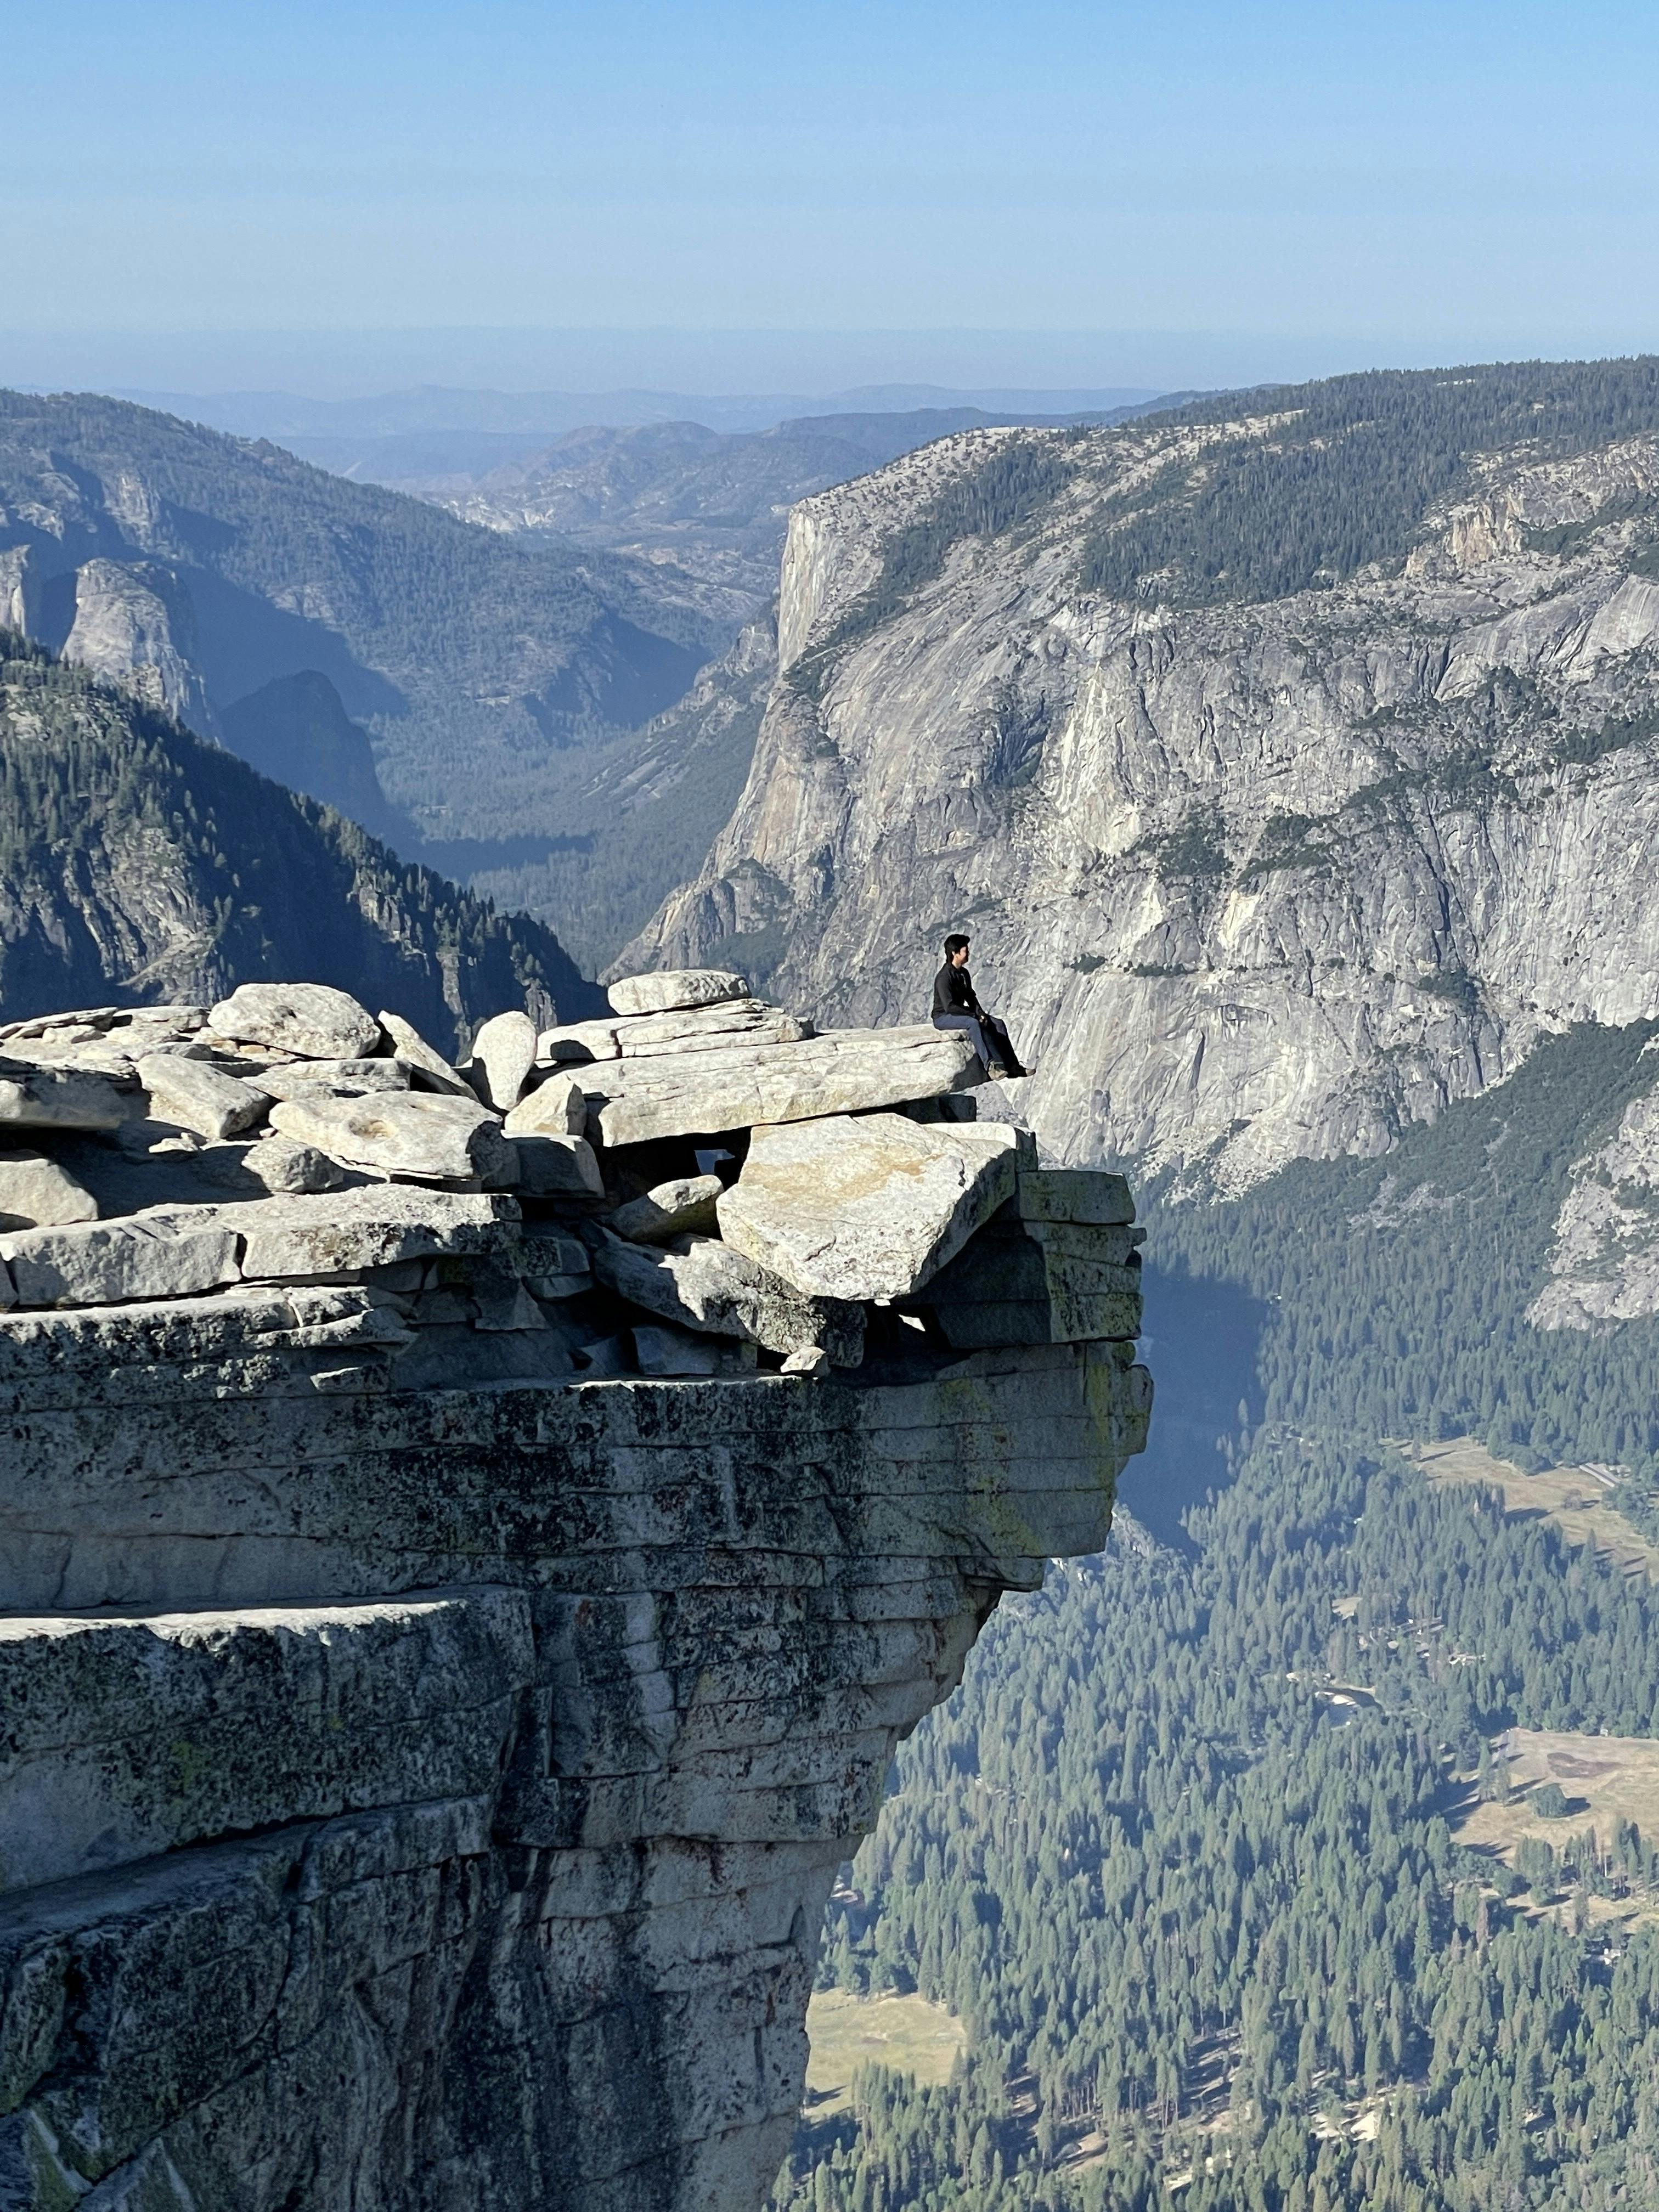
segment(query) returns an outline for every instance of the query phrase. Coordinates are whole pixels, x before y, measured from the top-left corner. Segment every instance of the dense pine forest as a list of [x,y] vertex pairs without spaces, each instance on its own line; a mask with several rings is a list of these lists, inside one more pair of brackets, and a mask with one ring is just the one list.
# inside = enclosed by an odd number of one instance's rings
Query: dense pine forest
[[[1396,568],[1415,541],[1425,511],[1437,501],[1471,491],[1478,479],[1474,457],[1506,449],[1542,457],[1569,455],[1659,428],[1659,362],[1650,356],[1589,363],[1515,362],[1430,371],[1378,371],[1225,395],[1145,418],[1145,428],[1236,425],[1238,430],[1202,459],[1173,458],[1147,482],[1112,495],[1083,564],[1085,588],[1181,605],[1263,600],[1340,582],[1373,562]],[[1642,503],[1641,520],[1659,522],[1659,506]]]
[[[1457,1840],[1472,1808],[1510,1796],[1505,1730],[1659,1736],[1659,1594],[1480,1488],[1433,1489],[1395,1441],[1469,1434],[1519,1465],[1601,1457],[1627,1467],[1626,1511],[1650,1516],[1659,1400],[1659,1322],[1635,1321],[1595,1338],[1527,1324],[1569,1175],[1653,1078],[1645,1025],[1554,1039],[1511,1082],[1408,1134],[1385,1161],[1297,1164],[1240,1200],[1206,1205],[1152,1198],[1152,1353],[1169,1437],[1123,1488],[1175,1541],[1123,1532],[1099,1560],[1054,1569],[1041,1596],[1003,1607],[972,1655],[963,1688],[902,1750],[890,1799],[827,1920],[821,1982],[858,1993],[912,1990],[959,2014],[969,2040],[952,2081],[930,2088],[874,2065],[855,2077],[851,2109],[804,2126],[774,2198],[780,2212],[1141,2212],[1175,2203],[1188,2212],[1594,2212],[1659,2203],[1659,1844],[1626,1819],[1593,1820],[1554,1784],[1534,1794],[1534,1832],[1507,1858]],[[1156,1506],[1186,1484],[1184,1527]]]

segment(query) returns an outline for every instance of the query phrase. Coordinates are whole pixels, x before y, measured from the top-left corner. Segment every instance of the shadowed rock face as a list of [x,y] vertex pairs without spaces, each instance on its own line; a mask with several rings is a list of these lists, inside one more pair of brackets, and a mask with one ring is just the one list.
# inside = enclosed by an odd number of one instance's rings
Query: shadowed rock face
[[[86,2196],[139,2212],[736,2212],[759,2203],[787,2148],[803,2086],[805,2007],[833,1871],[874,1820],[895,1742],[951,1686],[1000,1592],[1036,1586],[1049,1556],[1095,1550],[1109,1531],[1116,1474],[1145,1440],[1151,1381],[1133,1362],[1139,1273],[1121,1180],[1021,1169],[1014,1195],[909,1307],[849,1307],[866,1332],[861,1365],[757,1372],[755,1346],[684,1333],[710,1380],[573,1379],[569,1314],[624,1295],[595,1286],[607,1197],[447,1193],[398,1185],[162,1212],[94,1225],[173,1257],[216,1239],[200,1291],[141,1274],[126,1304],[74,1303],[80,1276],[19,1282],[0,1345],[0,2206],[47,2212]],[[988,1237],[998,1302],[987,1307],[969,1263]]]

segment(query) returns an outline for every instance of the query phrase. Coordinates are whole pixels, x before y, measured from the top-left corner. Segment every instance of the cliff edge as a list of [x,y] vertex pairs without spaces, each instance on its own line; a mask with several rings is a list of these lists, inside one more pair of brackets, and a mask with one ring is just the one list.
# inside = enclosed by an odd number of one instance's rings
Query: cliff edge
[[1115,1176],[1042,1168],[1024,1133],[977,1120],[965,1045],[928,1030],[813,1034],[732,975],[692,973],[619,982],[611,1018],[538,1034],[521,1014],[486,1024],[459,1069],[402,1024],[314,986],[250,986],[214,1008],[94,1009],[0,1033],[0,2203],[20,2212],[407,2212],[555,2206],[585,2212],[757,2205],[787,2148],[803,2084],[805,2007],[833,1872],[874,1819],[894,1743],[950,1688],[996,1598],[1105,1538],[1117,1473],[1145,1439],[1151,1381],[1133,1362],[1139,1266],[1127,1188]]

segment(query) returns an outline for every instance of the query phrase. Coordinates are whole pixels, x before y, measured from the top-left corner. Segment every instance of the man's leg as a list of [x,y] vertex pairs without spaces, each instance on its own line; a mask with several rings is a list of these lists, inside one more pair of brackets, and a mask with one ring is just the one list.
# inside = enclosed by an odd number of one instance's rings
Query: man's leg
[[979,1023],[974,1017],[965,1014],[940,1014],[933,1017],[933,1026],[940,1030],[957,1030],[968,1035],[983,1068],[988,1073],[994,1056]]
[[986,1026],[989,1032],[988,1043],[993,1059],[1011,1076],[1023,1076],[1025,1071],[1012,1047],[1006,1024],[1000,1018],[988,1017]]

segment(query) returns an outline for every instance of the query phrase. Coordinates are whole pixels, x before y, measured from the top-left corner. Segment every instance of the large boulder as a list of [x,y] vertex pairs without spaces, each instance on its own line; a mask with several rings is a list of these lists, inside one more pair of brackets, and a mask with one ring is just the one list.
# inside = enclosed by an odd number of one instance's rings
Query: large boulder
[[801,1121],[924,1099],[964,1087],[978,1076],[978,1058],[963,1034],[927,1027],[839,1031],[809,1040],[603,1063],[577,1072],[603,1143],[613,1146],[666,1136],[714,1133],[771,1122]]
[[506,1255],[520,1235],[518,1202],[505,1194],[449,1193],[384,1184],[322,1195],[278,1198],[222,1207],[216,1216],[222,1225],[239,1231],[244,1241],[241,1271],[247,1279],[273,1280],[343,1273],[426,1258]]
[[586,1133],[586,1100],[578,1083],[569,1075],[556,1072],[550,1075],[507,1114],[504,1132],[512,1138],[535,1136],[580,1136]]
[[312,1092],[278,1103],[271,1109],[271,1125],[278,1133],[320,1151],[342,1165],[393,1176],[442,1182],[507,1183],[516,1178],[518,1160],[496,1118],[480,1103],[441,1094],[410,1091],[346,1098]]
[[470,1060],[465,1071],[482,1100],[503,1115],[517,1105],[537,1059],[538,1030],[526,1012],[505,1012],[484,1022],[473,1039]]
[[302,983],[244,983],[210,1010],[210,1027],[221,1036],[316,1059],[352,1059],[372,1054],[380,1042],[380,1023],[349,994],[329,986]]
[[431,1088],[453,1095],[471,1097],[476,1095],[455,1069],[404,1017],[383,1009],[379,1017],[380,1025],[392,1042],[396,1056],[409,1066],[418,1087]]
[[82,1223],[97,1219],[100,1209],[94,1196],[55,1160],[33,1151],[0,1149],[0,1231]]
[[1015,1192],[1024,1133],[998,1124],[919,1124],[899,1114],[877,1113],[756,1127],[738,1182],[719,1199],[718,1218],[726,1242],[808,1294],[858,1301],[904,1297],[925,1284]]
[[716,1206],[724,1186],[716,1174],[670,1179],[619,1207],[610,1218],[609,1224],[615,1233],[635,1243],[664,1243],[692,1233],[714,1233],[717,1224]]
[[161,1218],[139,1218],[120,1221],[40,1229],[0,1237],[0,1257],[9,1267],[18,1304],[28,1307],[87,1305],[191,1297],[238,1279],[238,1237],[234,1231],[211,1217],[178,1225]]
[[121,1088],[104,1075],[45,1066],[8,1057],[0,1057],[0,1128],[52,1128],[83,1131],[108,1131],[120,1128],[132,1112]]
[[697,1331],[738,1338],[784,1355],[820,1345],[836,1366],[856,1367],[862,1357],[865,1316],[861,1307],[836,1300],[809,1297],[725,1243],[705,1237],[688,1237],[663,1249],[641,1247],[599,1229],[593,1247],[593,1272],[599,1280],[625,1299],[680,1326]]
[[207,1061],[175,1052],[149,1054],[137,1064],[139,1080],[149,1098],[149,1119],[180,1125],[216,1142],[239,1135],[264,1120],[271,1104],[271,1095],[237,1076],[220,1071]]
[[313,1146],[299,1144],[286,1137],[272,1134],[248,1148],[242,1162],[248,1175],[271,1194],[315,1194],[336,1188],[344,1181],[346,1171]]
[[745,997],[708,1006],[657,1013],[592,1020],[542,1032],[537,1057],[544,1064],[574,1063],[724,1048],[738,1043],[762,1044],[798,1041],[813,1035],[812,1024],[764,1001]]
[[648,1057],[665,1053],[720,1048],[741,1043],[755,1045],[798,1041],[813,1035],[812,1024],[763,1000],[743,999],[703,1006],[618,1020],[615,1026],[620,1057]]
[[746,978],[733,972],[709,970],[660,971],[617,980],[607,988],[611,1007],[617,1015],[636,1015],[708,1006],[724,1000],[748,998],[750,990]]
[[256,1079],[249,1079],[273,1099],[289,1099],[307,1091],[325,1091],[339,1096],[360,1096],[367,1093],[407,1090],[410,1083],[410,1069],[402,1059],[375,1056],[345,1060],[306,1060],[266,1069]]

